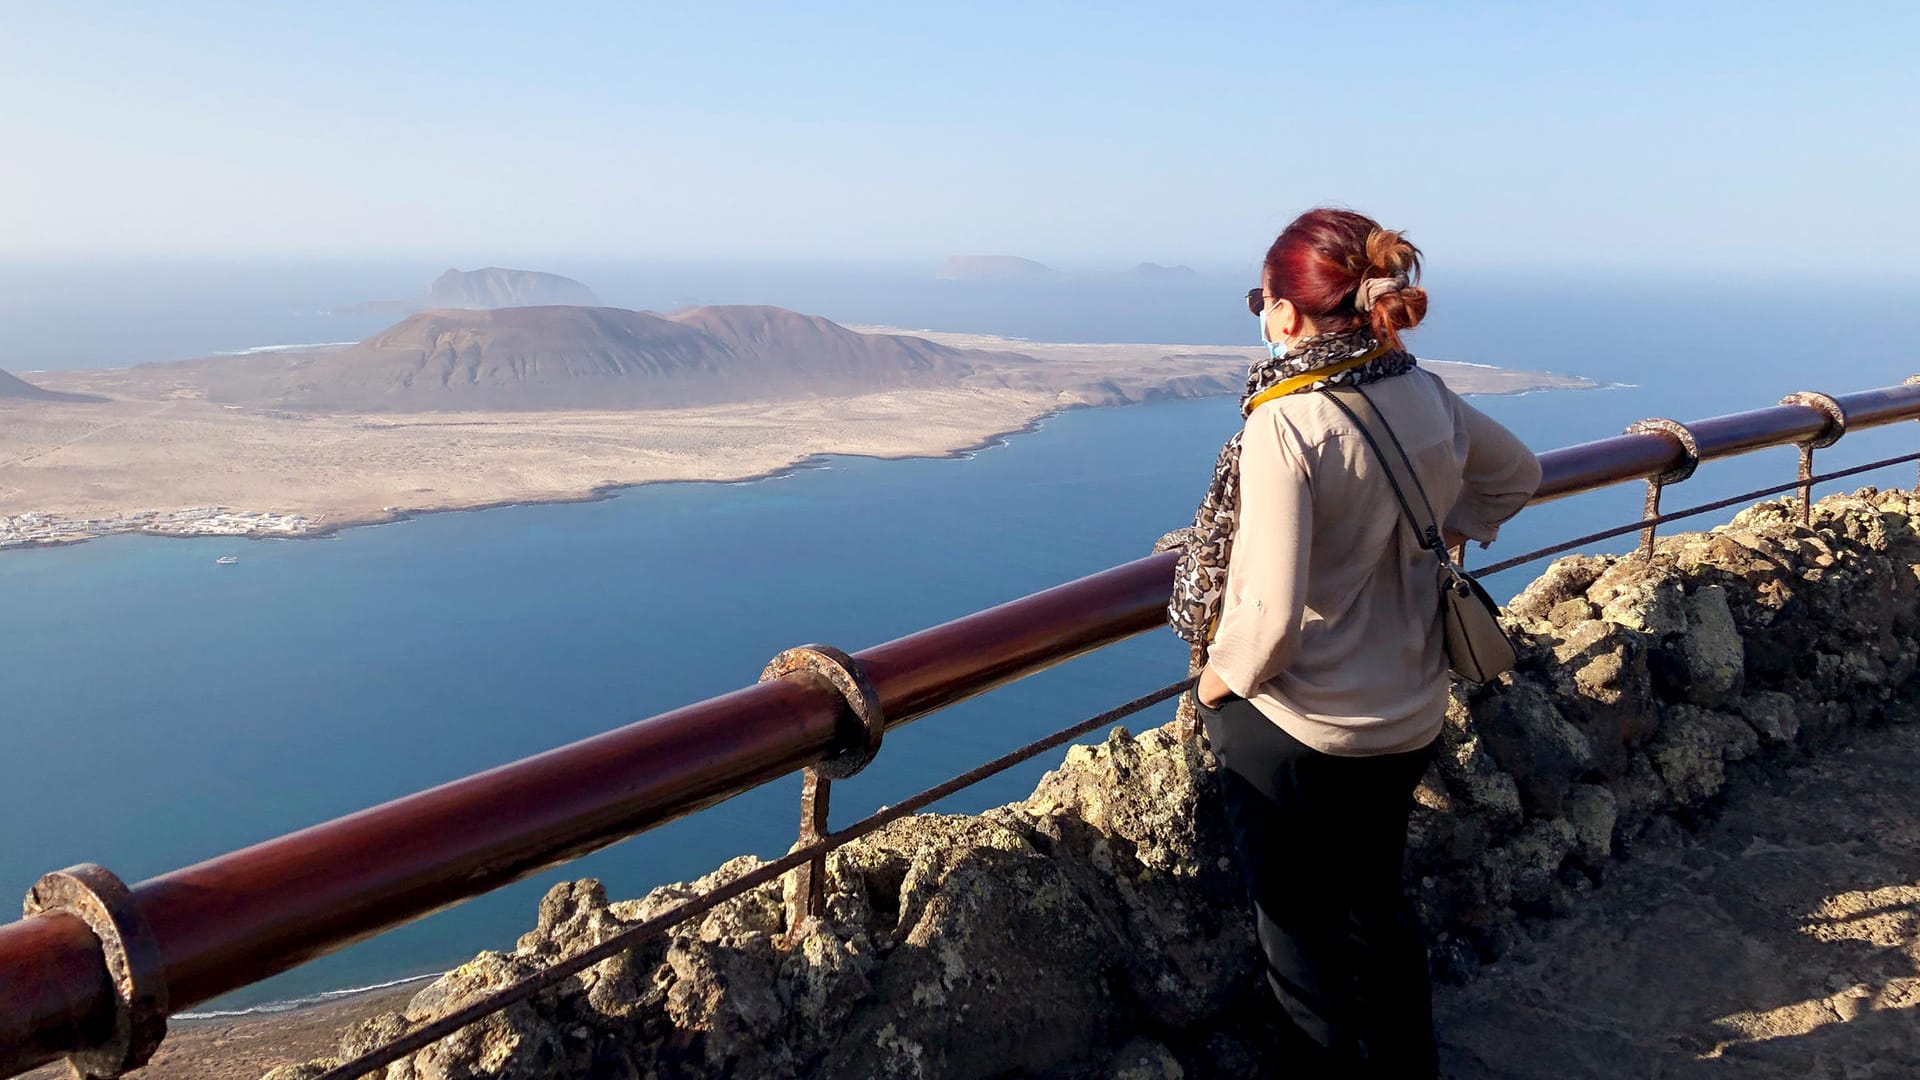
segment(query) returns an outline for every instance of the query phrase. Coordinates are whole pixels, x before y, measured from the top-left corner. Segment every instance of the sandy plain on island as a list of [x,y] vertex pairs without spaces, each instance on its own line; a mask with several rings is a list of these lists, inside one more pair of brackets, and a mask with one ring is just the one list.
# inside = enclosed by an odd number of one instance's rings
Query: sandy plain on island
[[[32,373],[28,378],[47,389],[103,395],[100,402],[0,401],[0,519],[34,512],[62,519],[115,519],[145,511],[167,512],[207,506],[305,516],[312,535],[415,513],[594,498],[616,488],[661,481],[740,480],[777,473],[818,454],[845,454],[892,458],[949,455],[1022,430],[1063,409],[1235,393],[1260,350],[1195,346],[1051,344],[979,335],[918,332],[914,335],[958,347],[1015,350],[1033,362],[1000,368],[987,383],[831,397],[651,410],[566,410],[353,414],[304,412],[209,402],[195,387],[132,376],[143,369]],[[1593,387],[1584,378],[1425,361],[1462,394],[1492,394]]]

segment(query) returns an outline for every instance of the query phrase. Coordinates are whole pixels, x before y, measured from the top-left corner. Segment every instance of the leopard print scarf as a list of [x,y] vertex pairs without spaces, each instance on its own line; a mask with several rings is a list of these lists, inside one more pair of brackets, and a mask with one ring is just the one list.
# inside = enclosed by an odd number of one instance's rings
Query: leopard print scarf
[[[1180,550],[1174,590],[1167,611],[1170,626],[1179,637],[1202,649],[1210,639],[1220,612],[1237,515],[1242,432],[1236,431],[1221,450],[1210,484],[1198,508],[1192,526],[1167,534],[1155,546],[1155,551]],[[1250,369],[1241,402],[1243,418],[1255,396],[1285,380],[1358,357],[1379,347],[1375,338],[1364,329],[1342,334],[1322,334],[1306,340],[1280,358],[1258,362]],[[1292,393],[1305,393],[1336,385],[1361,385],[1405,373],[1416,366],[1416,359],[1404,350],[1390,349],[1368,362],[1299,388]]]

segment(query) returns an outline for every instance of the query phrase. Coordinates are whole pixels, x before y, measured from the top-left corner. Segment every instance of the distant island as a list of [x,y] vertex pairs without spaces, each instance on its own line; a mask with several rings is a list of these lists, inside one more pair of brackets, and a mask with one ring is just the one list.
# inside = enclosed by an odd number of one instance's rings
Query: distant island
[[1162,280],[1184,280],[1198,277],[1197,272],[1185,265],[1168,266],[1150,262],[1141,262],[1128,271],[1130,275],[1139,278]]
[[448,269],[432,283],[427,299],[429,307],[485,309],[551,305],[600,306],[600,300],[584,283],[563,276],[535,271],[489,267],[471,271]]
[[1035,260],[1009,255],[950,256],[936,272],[935,278],[945,281],[1017,282],[1069,282],[1077,280],[1131,280],[1167,284],[1198,280],[1202,275],[1186,265],[1168,265],[1152,262],[1140,262],[1124,270],[1064,272]]
[[936,279],[952,281],[1008,280],[1025,281],[1055,278],[1061,276],[1059,272],[1039,262],[1009,255],[950,256],[936,273]]
[[371,300],[338,309],[334,313],[409,313],[435,309],[489,309],[553,305],[599,306],[601,302],[591,289],[579,281],[559,275],[531,270],[489,267],[470,271],[449,268],[431,282],[426,296],[408,300]]
[[[560,305],[420,312],[355,345],[275,350],[100,371],[45,373],[31,395],[0,379],[0,547],[73,541],[122,531],[183,535],[310,536],[421,512],[592,498],[619,487],[668,480],[736,480],[773,475],[815,455],[942,456],[982,445],[1063,409],[1237,393],[1259,349],[1040,343],[987,336],[854,327],[770,306],[701,307],[670,314]],[[1435,362],[1431,366],[1462,393],[1504,393],[1595,385],[1570,377]]]

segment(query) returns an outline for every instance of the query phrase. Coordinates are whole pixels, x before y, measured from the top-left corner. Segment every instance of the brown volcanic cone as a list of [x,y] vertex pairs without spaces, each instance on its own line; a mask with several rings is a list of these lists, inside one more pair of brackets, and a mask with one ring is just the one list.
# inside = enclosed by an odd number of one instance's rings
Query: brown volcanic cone
[[602,307],[544,306],[487,310],[437,310],[417,314],[352,347],[210,359],[163,366],[171,378],[201,384],[211,401],[331,411],[408,411],[666,407],[871,392],[879,389],[956,383],[973,369],[973,361],[1021,359],[1010,355],[955,348],[908,336],[858,333],[824,319],[766,306],[702,307],[672,316]]

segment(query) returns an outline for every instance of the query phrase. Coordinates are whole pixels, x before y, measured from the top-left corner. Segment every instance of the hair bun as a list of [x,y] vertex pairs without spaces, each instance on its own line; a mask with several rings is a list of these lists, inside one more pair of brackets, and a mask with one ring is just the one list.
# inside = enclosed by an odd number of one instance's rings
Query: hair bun
[[1366,313],[1367,322],[1375,337],[1382,342],[1398,344],[1400,332],[1414,328],[1424,319],[1428,306],[1427,292],[1415,285],[1384,292]]
[[1367,263],[1363,278],[1378,276],[1382,277],[1401,276],[1416,281],[1419,271],[1419,252],[1398,231],[1376,228],[1369,232],[1365,240],[1364,252]]
[[1355,306],[1364,314],[1375,337],[1384,342],[1398,343],[1400,332],[1418,326],[1427,312],[1427,292],[1416,285],[1420,271],[1420,254],[1398,231],[1375,227],[1365,237],[1364,249],[1368,267],[1356,289]]
[[1348,333],[1368,326],[1383,345],[1401,347],[1397,331],[1415,326],[1426,313],[1426,292],[1417,286],[1421,267],[1421,252],[1398,231],[1383,229],[1377,221],[1345,208],[1318,208],[1299,215],[1275,240],[1264,259],[1262,284],[1272,295],[1285,298],[1326,332]]

